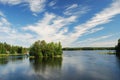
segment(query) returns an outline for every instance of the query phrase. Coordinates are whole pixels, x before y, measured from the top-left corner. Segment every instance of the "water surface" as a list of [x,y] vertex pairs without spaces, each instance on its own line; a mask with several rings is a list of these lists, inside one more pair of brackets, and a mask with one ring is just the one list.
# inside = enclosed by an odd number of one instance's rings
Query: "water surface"
[[0,80],[120,80],[120,60],[114,55],[102,54],[110,51],[102,51],[98,50],[100,51],[64,51],[63,54],[63,58],[43,58],[35,60],[34,59],[30,59],[26,57],[19,56],[15,57],[1,58],[0,59]]

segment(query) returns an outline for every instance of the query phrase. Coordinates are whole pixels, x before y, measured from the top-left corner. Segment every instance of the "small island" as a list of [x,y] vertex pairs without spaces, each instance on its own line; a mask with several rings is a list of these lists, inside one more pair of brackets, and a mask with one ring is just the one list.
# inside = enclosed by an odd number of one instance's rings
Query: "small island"
[[30,57],[38,58],[43,57],[62,57],[62,46],[60,42],[56,43],[52,42],[48,43],[47,44],[45,40],[40,41],[40,40],[36,41],[30,48],[29,53]]

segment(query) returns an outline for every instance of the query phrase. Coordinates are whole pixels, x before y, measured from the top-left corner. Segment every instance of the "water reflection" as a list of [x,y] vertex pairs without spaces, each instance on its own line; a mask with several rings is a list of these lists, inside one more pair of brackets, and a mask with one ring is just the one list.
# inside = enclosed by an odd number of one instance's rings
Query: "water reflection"
[[39,79],[46,80],[56,80],[61,78],[61,70],[62,62],[62,58],[47,58],[33,59],[30,58],[29,60],[32,68],[35,72],[36,78],[35,76],[35,80],[41,80]]
[[7,59],[0,58],[0,65],[4,65],[8,63],[8,59],[6,58]]
[[61,69],[62,62],[62,58],[46,58],[34,59],[30,58],[29,60],[31,64],[32,68],[34,68],[35,72],[41,72],[39,71],[45,72],[47,68],[55,69],[53,68]]
[[9,63],[10,62],[16,62],[24,60],[26,58],[23,56],[7,56],[9,57],[4,57],[0,58],[0,65],[4,65]]
[[118,63],[119,69],[120,67],[120,57],[118,57],[117,56],[116,61]]
[[0,80],[119,80],[120,78],[120,59],[115,56],[116,55],[98,54],[104,52],[102,51],[65,51],[63,55],[63,59],[61,58],[47,58],[33,59],[27,58],[24,56],[11,56],[4,58],[0,58]]

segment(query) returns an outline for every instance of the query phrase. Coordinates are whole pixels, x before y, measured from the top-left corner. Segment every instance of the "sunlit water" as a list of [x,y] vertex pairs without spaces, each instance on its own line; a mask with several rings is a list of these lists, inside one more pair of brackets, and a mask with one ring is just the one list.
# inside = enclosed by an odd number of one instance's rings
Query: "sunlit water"
[[63,58],[56,58],[52,59],[48,58],[39,59],[39,60],[30,59],[26,57],[22,57],[20,56],[16,57],[0,58],[0,80],[120,80],[120,60],[114,55],[102,54],[110,51],[102,51],[98,50],[100,51],[64,51],[63,56]]

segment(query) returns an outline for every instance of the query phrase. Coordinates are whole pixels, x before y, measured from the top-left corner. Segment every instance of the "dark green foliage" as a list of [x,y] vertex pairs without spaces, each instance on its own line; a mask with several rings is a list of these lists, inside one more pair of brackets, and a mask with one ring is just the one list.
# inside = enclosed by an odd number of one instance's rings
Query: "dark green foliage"
[[66,47],[68,48],[63,48],[63,50],[115,50],[115,48],[113,47],[83,47],[79,48],[79,47],[72,48]]
[[37,41],[30,47],[30,51],[29,52],[30,56],[40,57],[44,56],[42,57],[54,57],[59,55],[60,57],[62,54],[62,47],[60,41],[59,43],[55,43],[51,42],[52,43],[46,43],[44,40],[40,41],[41,40]]
[[23,54],[27,53],[28,49],[26,48],[25,48],[18,46],[12,46],[6,43],[0,43],[0,54]]
[[11,54],[15,54],[16,52],[15,48],[13,47],[15,46],[11,46],[10,53]]
[[120,57],[120,40],[119,38],[117,46],[115,47],[116,51],[116,56]]

